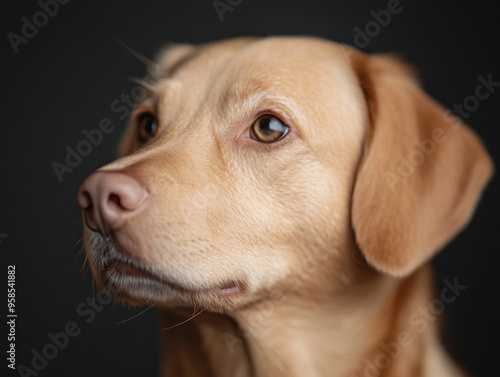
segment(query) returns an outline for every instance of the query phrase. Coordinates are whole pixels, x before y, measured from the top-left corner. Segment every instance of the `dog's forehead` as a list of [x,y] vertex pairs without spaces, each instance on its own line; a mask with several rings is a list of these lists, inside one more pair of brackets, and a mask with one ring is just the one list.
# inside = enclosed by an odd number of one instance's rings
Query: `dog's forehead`
[[161,113],[163,109],[169,109],[182,114],[186,119],[195,113],[208,109],[212,115],[218,110],[224,114],[229,109],[240,109],[244,111],[259,102],[262,98],[287,102],[294,108],[296,103],[309,104],[312,99],[319,105],[328,101],[340,103],[352,97],[349,93],[356,80],[348,57],[340,46],[331,42],[308,38],[276,37],[263,39],[251,38],[240,38],[198,46],[183,47],[166,52],[163,61],[169,61],[169,66],[165,68],[165,76],[157,87],[156,95],[159,99],[160,117],[174,115]]
[[285,37],[275,37],[271,38],[239,38],[196,46],[187,46],[183,45],[167,50],[161,60],[167,63],[159,65],[164,71],[165,78],[178,78],[195,77],[200,81],[206,81],[202,79],[210,78],[212,83],[230,75],[246,78],[266,76],[281,77],[288,76],[295,79],[306,78],[314,73],[321,74],[327,65],[331,68],[337,66],[345,69],[349,65],[345,49],[338,45],[328,41],[309,38]]

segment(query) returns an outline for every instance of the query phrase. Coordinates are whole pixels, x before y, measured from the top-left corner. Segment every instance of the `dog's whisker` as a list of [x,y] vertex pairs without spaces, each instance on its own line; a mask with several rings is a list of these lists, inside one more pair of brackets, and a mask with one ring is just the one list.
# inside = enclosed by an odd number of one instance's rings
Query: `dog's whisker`
[[87,264],[82,272],[82,279],[84,280],[87,276],[90,270],[90,266],[87,261]]
[[83,239],[81,236],[80,239],[74,244],[72,248],[74,248],[78,246],[80,244],[82,244],[80,248],[79,253],[81,253],[83,249],[84,251],[83,243]]
[[82,280],[84,280],[87,275],[87,274],[90,269],[90,264],[87,256],[85,254],[85,258],[83,263],[81,267]]
[[117,322],[117,324],[122,324],[131,320],[143,314],[152,308],[157,303],[155,302],[149,306],[145,309],[139,313],[127,319]]
[[88,261],[87,255],[85,253],[85,248],[82,242],[82,246],[81,244],[79,251],[77,253],[76,257],[78,257],[82,255],[86,256],[85,257],[85,261]]
[[133,49],[126,44],[118,38],[115,38],[116,41],[130,53],[139,60],[148,66],[154,66],[156,63],[139,52]]
[[73,235],[77,233],[78,233],[82,234],[83,226],[84,225],[82,221],[78,222],[75,222],[70,225],[75,225],[77,226],[75,230],[70,234]]
[[132,77],[130,77],[129,80],[130,81],[140,86],[149,91],[153,91],[157,88],[149,83],[148,83],[144,80],[140,78]]
[[188,322],[196,317],[200,314],[205,311],[205,309],[201,309],[198,313],[194,314],[189,318],[175,325],[161,329],[164,330],[168,330],[179,326]]

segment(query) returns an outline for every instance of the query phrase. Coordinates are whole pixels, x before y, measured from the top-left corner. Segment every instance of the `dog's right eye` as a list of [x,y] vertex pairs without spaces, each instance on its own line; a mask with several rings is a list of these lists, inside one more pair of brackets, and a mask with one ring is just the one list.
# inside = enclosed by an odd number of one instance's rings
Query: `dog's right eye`
[[158,128],[157,121],[155,117],[152,113],[142,113],[138,118],[138,139],[141,143],[145,143],[154,137],[157,132]]

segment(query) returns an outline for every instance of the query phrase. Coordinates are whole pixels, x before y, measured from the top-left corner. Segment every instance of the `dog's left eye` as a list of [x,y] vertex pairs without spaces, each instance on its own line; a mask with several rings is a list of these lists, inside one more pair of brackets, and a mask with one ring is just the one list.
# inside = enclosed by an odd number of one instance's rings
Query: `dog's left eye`
[[155,136],[156,132],[157,134],[158,126],[157,121],[155,117],[152,113],[142,113],[138,118],[138,138],[140,142],[144,143],[148,141]]
[[284,124],[280,119],[275,116],[271,115],[263,115],[256,120],[251,127],[250,132],[251,136],[256,140],[263,143],[270,143],[275,142],[283,138],[289,131],[289,127]]

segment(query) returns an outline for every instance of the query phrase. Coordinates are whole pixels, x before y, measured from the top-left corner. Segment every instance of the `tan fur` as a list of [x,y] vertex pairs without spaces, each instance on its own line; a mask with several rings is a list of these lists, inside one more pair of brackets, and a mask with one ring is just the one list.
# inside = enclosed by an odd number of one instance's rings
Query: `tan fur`
[[[86,248],[96,281],[102,286],[111,285],[118,291],[117,298],[135,304],[153,303],[162,308],[166,328],[189,318],[195,308],[205,310],[189,322],[164,332],[166,348],[162,376],[323,376],[342,377],[363,376],[363,360],[378,356],[381,342],[394,342],[402,332],[408,332],[413,341],[389,367],[378,372],[385,377],[459,376],[459,372],[438,343],[436,322],[419,334],[408,323],[409,315],[432,300],[431,277],[426,262],[466,224],[492,171],[491,159],[471,130],[450,120],[443,109],[419,89],[409,69],[392,57],[368,56],[331,42],[315,39],[287,38],[246,38],[223,41],[197,47],[183,45],[167,49],[159,59],[154,80],[133,115],[121,147],[123,157],[99,170],[123,172],[142,182],[150,193],[149,207],[113,233],[111,241],[85,228]],[[128,284],[125,279],[108,280],[98,261],[106,241],[166,282]],[[263,144],[249,138],[248,129],[261,114],[276,114],[291,128],[288,135],[275,144]],[[418,147],[415,141],[432,138],[434,129],[440,143],[404,178],[398,174],[398,164]],[[137,139],[137,116],[147,110],[158,118],[159,130],[154,139],[142,147]],[[224,294],[223,287],[235,287],[236,293]]]

